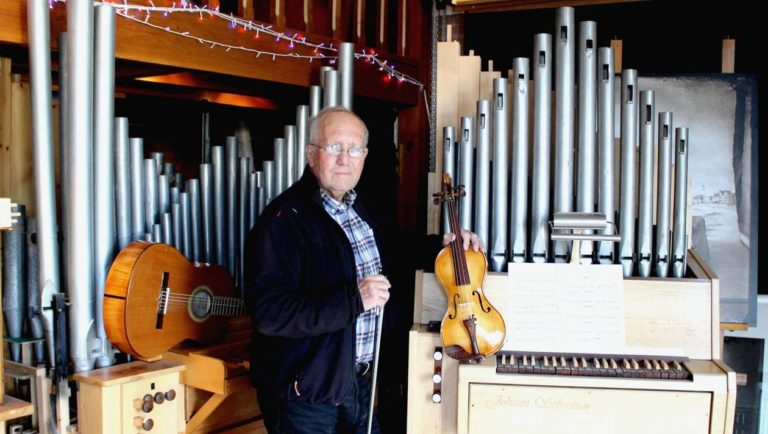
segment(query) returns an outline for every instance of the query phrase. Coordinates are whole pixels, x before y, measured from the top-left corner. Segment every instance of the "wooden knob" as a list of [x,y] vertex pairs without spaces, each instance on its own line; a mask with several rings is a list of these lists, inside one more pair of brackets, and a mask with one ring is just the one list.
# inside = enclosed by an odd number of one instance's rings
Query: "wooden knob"
[[140,399],[136,399],[133,401],[134,407],[136,410],[140,410],[146,413],[152,412],[154,404],[150,398],[150,400]]
[[168,401],[172,401],[175,399],[176,395],[176,393],[174,389],[171,389],[165,392],[165,399]]
[[134,418],[134,425],[135,427],[146,431],[150,431],[154,427],[154,423],[152,419],[150,418],[145,419],[140,416],[138,416]]
[[161,392],[156,392],[154,395],[154,402],[158,404],[162,404],[165,400],[165,397],[163,393]]

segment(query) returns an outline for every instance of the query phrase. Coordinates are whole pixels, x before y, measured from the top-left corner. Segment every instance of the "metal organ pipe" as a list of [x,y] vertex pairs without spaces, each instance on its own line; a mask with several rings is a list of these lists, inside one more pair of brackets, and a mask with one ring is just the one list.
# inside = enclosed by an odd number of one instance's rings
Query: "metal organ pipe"
[[[594,21],[580,22],[579,45],[579,100],[578,157],[577,211],[591,213],[595,211],[595,157],[597,96],[596,91],[596,68],[597,57],[596,48],[597,26]],[[580,252],[572,253],[579,255],[581,263],[588,264],[592,262],[593,246],[592,241],[581,241],[580,246]],[[586,234],[592,233],[591,229],[582,231]]]
[[205,262],[203,258],[202,239],[202,209],[200,199],[200,183],[198,179],[191,179],[187,181],[187,187],[189,206],[189,225],[191,240],[191,246],[187,248],[191,249],[191,259],[195,262]]
[[297,105],[296,124],[296,179],[299,179],[303,174],[306,164],[306,147],[308,143],[309,133],[308,129],[309,115],[309,106],[305,105]]
[[465,187],[465,195],[459,203],[459,223],[462,228],[472,228],[472,213],[474,198],[473,178],[474,154],[474,119],[471,117],[461,117],[460,142],[458,152],[458,178],[454,182]]
[[[458,177],[456,171],[456,149],[455,130],[453,126],[445,126],[443,130],[443,173],[449,175],[458,182]],[[447,205],[444,201],[442,205],[442,233],[446,233],[450,232],[450,225]]]
[[132,240],[131,219],[132,214],[131,199],[131,172],[128,124],[128,119],[124,117],[119,117],[115,119],[115,199],[117,246],[118,250],[122,249]]
[[[554,212],[573,212],[573,175],[574,131],[573,111],[574,107],[575,22],[574,9],[570,7],[562,7],[557,10],[555,36],[556,40],[555,51],[555,139]],[[553,247],[554,258],[556,262],[566,262],[571,248],[571,243],[567,241],[555,241]]]
[[235,267],[237,274],[237,287],[239,291],[239,296],[244,296],[243,280],[244,275],[245,242],[248,229],[250,204],[249,185],[250,163],[250,158],[246,157],[239,157],[239,197],[237,238],[237,266]]
[[687,261],[687,245],[688,243],[686,231],[687,225],[687,191],[688,173],[689,133],[688,128],[678,128],[675,129],[675,186],[674,209],[673,241],[672,248],[672,273],[673,277],[680,278],[685,276]]
[[284,131],[286,163],[285,175],[286,179],[285,189],[289,188],[298,179],[297,174],[296,161],[298,152],[297,148],[296,131],[296,125],[284,125]]
[[223,146],[212,146],[213,189],[214,243],[214,256],[213,263],[218,265],[227,266],[227,243],[228,239],[226,231],[227,214],[226,207],[225,152]]
[[[94,14],[92,1],[87,0],[72,0],[67,2],[67,17],[69,60],[69,71],[68,93],[70,113],[67,128],[68,140],[67,160],[69,177],[67,198],[69,202],[66,232],[67,253],[65,261],[67,270],[69,298],[73,315],[70,315],[70,351],[75,371],[80,372],[93,369],[95,360],[90,350],[95,344],[94,315],[95,306],[94,288],[93,191],[93,66]],[[77,249],[73,248],[76,241]]]
[[655,118],[654,93],[650,90],[642,90],[640,94],[640,103],[639,107],[640,115],[640,136],[639,145],[640,149],[639,174],[638,215],[637,250],[638,276],[643,277],[649,277],[651,272],[652,231],[653,225],[653,205],[654,165],[653,160],[654,154]]
[[658,200],[656,222],[656,252],[654,256],[656,277],[668,277],[670,254],[671,205],[672,191],[672,164],[674,151],[673,124],[673,114],[669,112],[660,112],[658,120]]
[[[59,253],[57,232],[53,140],[53,126],[51,105],[51,84],[49,6],[48,2],[40,0],[29,0],[27,4],[27,10],[29,46],[32,117],[32,135],[34,150],[34,174],[37,214],[38,276],[39,304],[43,307],[51,307],[53,294],[60,292]],[[40,312],[42,316],[50,365],[54,367],[54,355],[53,309],[45,309]]]
[[263,166],[265,197],[265,207],[275,196],[275,161],[263,161]]
[[[615,181],[614,164],[614,136],[613,132],[614,120],[614,78],[613,49],[609,47],[601,47],[598,52],[598,147],[599,174],[598,187],[598,211],[604,214],[609,222],[615,223],[615,213],[614,190]],[[614,242],[598,242],[598,249],[597,258],[599,263],[604,264],[614,263]],[[614,228],[608,224],[603,234],[608,235],[613,234]]]
[[239,211],[241,204],[238,192],[239,186],[239,180],[238,145],[236,136],[229,136],[226,141],[226,167],[225,171],[226,183],[226,224],[227,242],[225,248],[226,256],[226,264],[231,276],[237,281],[237,262],[239,247]]
[[339,72],[331,68],[324,71],[323,78],[324,76],[323,91],[323,108],[334,107],[339,106]]
[[191,216],[190,209],[189,192],[181,192],[179,198],[180,228],[180,235],[182,251],[186,258],[194,261],[192,246],[192,237]]
[[492,153],[493,164],[492,168],[491,195],[492,210],[491,221],[491,231],[489,249],[491,260],[491,271],[503,271],[507,261],[507,208],[508,156],[509,140],[508,133],[509,111],[508,82],[506,78],[493,78],[493,90],[494,94],[492,119],[493,123],[493,129],[492,142],[493,146]]
[[[26,316],[26,287],[25,283],[26,257],[26,207],[19,203],[15,210],[20,214],[10,231],[2,231],[3,248],[2,252],[3,258],[2,266],[3,270],[3,297],[2,301],[7,333],[10,338],[22,338],[24,320]],[[9,344],[11,361],[21,362],[21,344],[12,342]]]
[[550,190],[551,102],[550,95],[551,91],[552,61],[551,34],[541,33],[534,36],[533,64],[534,95],[533,132],[533,150],[531,216],[531,235],[530,248],[532,262],[548,262],[549,252],[549,212]]
[[212,165],[209,163],[204,163],[200,165],[200,186],[201,230],[200,257],[201,262],[212,264],[216,264],[216,248],[215,229],[213,205],[213,182]]
[[146,195],[144,207],[145,213],[145,231],[148,233],[153,233],[154,229],[154,224],[158,222],[158,177],[156,173],[156,160],[152,158],[144,159],[144,169],[145,189]]
[[349,42],[343,42],[339,44],[338,66],[340,77],[340,105],[348,110],[352,111],[353,107],[354,63],[354,44]]
[[483,243],[487,243],[489,239],[489,227],[490,223],[489,219],[490,203],[490,168],[491,160],[490,156],[491,138],[491,109],[489,100],[480,100],[477,104],[475,176],[475,182],[476,190],[474,210],[474,232],[478,234]]
[[114,125],[115,9],[110,5],[100,5],[95,8],[94,111],[94,202],[99,205],[94,207],[94,276],[96,335],[99,340],[99,347],[96,351],[95,367],[104,367],[114,364],[113,351],[104,327],[103,308],[103,301],[106,278],[110,266],[117,252],[115,228],[115,163],[114,154],[115,146]]
[[310,90],[309,99],[309,114],[310,118],[316,116],[322,107],[322,90],[321,86],[316,85],[312,85],[309,89]]
[[148,232],[146,223],[145,202],[145,182],[143,156],[143,139],[139,138],[129,138],[131,158],[131,204],[132,212],[131,216],[132,238],[134,240],[144,239],[144,234]]
[[274,145],[274,180],[275,184],[274,198],[283,192],[286,187],[286,146],[284,138],[275,138],[273,143]]
[[171,205],[171,211],[170,216],[171,220],[172,242],[173,246],[186,257],[187,256],[184,252],[182,218],[181,204],[178,202],[173,202]]
[[636,198],[636,181],[635,165],[638,136],[637,71],[632,69],[625,69],[622,74],[621,109],[621,170],[620,221],[619,228],[621,235],[621,240],[619,246],[619,259],[623,267],[624,277],[632,275],[634,263],[635,220]]
[[511,262],[521,263],[526,261],[527,253],[527,227],[528,179],[528,119],[529,95],[528,91],[529,85],[529,58],[514,58],[513,63],[513,71],[512,94],[513,98],[512,153],[512,185],[510,199],[512,205],[510,223],[510,245],[509,249]]

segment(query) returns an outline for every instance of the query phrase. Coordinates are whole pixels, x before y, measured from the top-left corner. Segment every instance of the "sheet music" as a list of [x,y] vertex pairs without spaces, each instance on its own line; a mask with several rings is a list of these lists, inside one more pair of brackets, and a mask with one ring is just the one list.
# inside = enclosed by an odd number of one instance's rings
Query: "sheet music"
[[510,263],[508,267],[508,301],[503,313],[507,331],[507,340],[503,348],[513,351],[551,352],[605,353],[622,354],[626,349],[623,280],[621,265],[609,265],[591,266],[571,264],[542,264],[530,263],[516,264]]

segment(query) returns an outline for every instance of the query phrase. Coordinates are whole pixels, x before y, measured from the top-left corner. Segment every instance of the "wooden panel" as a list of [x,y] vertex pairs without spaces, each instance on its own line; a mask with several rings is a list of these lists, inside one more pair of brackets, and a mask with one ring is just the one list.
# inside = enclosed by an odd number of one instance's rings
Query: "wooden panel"
[[270,8],[270,19],[269,21],[277,26],[282,27],[286,27],[285,6],[285,0],[269,0]]
[[445,356],[442,361],[442,375],[441,394],[442,400],[440,404],[432,402],[433,388],[434,359],[433,355],[436,347],[442,347],[439,334],[426,332],[426,326],[415,324],[409,333],[409,340],[407,433],[412,434],[424,434],[429,433],[452,434],[456,432],[455,420],[456,416],[458,369],[458,361]]
[[306,31],[305,8],[305,0],[281,0],[285,2],[284,10],[285,14],[285,25],[289,28],[302,31]]
[[12,110],[11,99],[11,59],[7,58],[0,58],[0,197],[10,197],[9,192],[11,175],[10,164],[11,121],[11,114]]
[[736,39],[724,39],[722,42],[722,50],[721,73],[735,73],[735,63]]
[[19,76],[14,74],[12,78],[11,91],[11,128],[9,152],[9,173],[10,181],[8,193],[15,203],[26,205],[26,214],[33,217],[36,213],[36,206],[34,182],[34,164],[33,147],[31,133],[31,109],[30,88],[28,83],[22,83]]
[[610,43],[611,48],[613,48],[614,56],[614,74],[621,74],[623,69],[623,41],[619,39],[612,39]]
[[19,399],[8,395],[3,395],[3,400],[0,404],[0,421],[4,422],[5,421],[31,415],[33,412],[33,407],[31,403]]
[[[437,58],[436,89],[437,99],[436,114],[435,171],[430,182],[435,186],[441,186],[443,166],[443,143],[444,137],[443,128],[447,126],[458,127],[459,113],[458,109],[459,103],[459,91],[460,79],[457,65],[459,61],[461,48],[458,42],[450,41],[437,43]],[[439,220],[440,212],[439,207],[431,205],[433,191],[428,184],[427,199],[428,206],[427,223],[427,233],[439,233]]]
[[[719,289],[717,281],[709,280],[705,275],[700,278],[672,279],[646,278],[630,278],[624,280],[626,341],[628,345],[662,349],[681,349],[684,356],[699,359],[719,358],[720,346],[718,305]],[[416,304],[415,309],[421,309],[420,322],[425,324],[431,321],[441,321],[447,309],[446,293],[432,273],[424,273],[422,283],[416,282],[416,300],[421,299],[421,305]],[[507,273],[488,272],[483,286],[486,296],[497,309],[504,312],[507,301]],[[697,256],[690,255],[689,264],[699,264]],[[695,273],[697,265],[692,265],[691,269]]]

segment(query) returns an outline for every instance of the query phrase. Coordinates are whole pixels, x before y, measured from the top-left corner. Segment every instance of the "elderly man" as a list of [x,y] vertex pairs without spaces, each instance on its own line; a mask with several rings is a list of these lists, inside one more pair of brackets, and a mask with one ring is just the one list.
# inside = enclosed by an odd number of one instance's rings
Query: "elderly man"
[[[355,191],[367,156],[368,130],[361,118],[346,109],[336,107],[323,110],[310,122],[310,144],[305,148],[308,166],[300,180],[271,202],[259,219],[250,236],[247,252],[246,285],[254,328],[250,374],[269,433],[362,433],[366,431],[376,320],[374,306],[384,306],[389,298],[390,283],[386,276],[391,266],[387,232],[371,200]],[[465,249],[472,241],[473,249],[481,246],[475,234],[465,236]],[[379,431],[375,422],[373,432]]]

